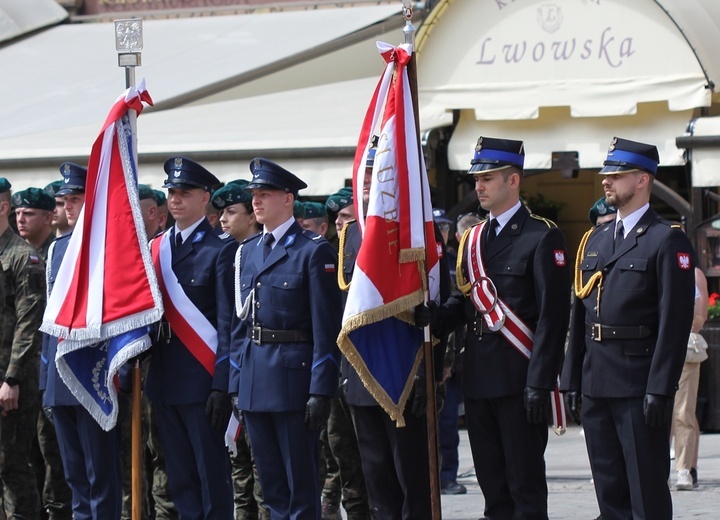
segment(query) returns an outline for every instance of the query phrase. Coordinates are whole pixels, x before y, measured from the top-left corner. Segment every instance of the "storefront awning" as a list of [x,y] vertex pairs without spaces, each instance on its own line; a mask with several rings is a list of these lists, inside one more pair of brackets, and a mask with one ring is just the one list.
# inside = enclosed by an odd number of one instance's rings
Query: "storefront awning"
[[58,23],[68,18],[68,13],[54,0],[0,0],[0,42],[5,42],[44,27]]
[[[137,78],[147,78],[147,86],[159,110],[179,106],[316,57],[386,30],[383,23],[397,15],[397,26],[401,27],[399,4],[244,15],[154,20],[144,21],[144,47],[141,66],[136,71]],[[0,107],[0,138],[25,135],[94,123],[105,114],[111,104],[124,88],[124,72],[117,65],[113,25],[108,23],[61,25],[0,49],[0,70],[4,73],[0,86],[0,99],[6,100]],[[335,82],[343,79],[343,70],[336,70]],[[223,118],[235,117],[230,113]]]
[[[477,2],[473,0],[448,0],[440,3],[425,21],[419,39],[419,94],[432,111],[470,110],[476,120],[491,121],[537,119],[543,107],[568,107],[570,116],[577,118],[634,115],[642,103],[664,102],[671,111],[682,111],[710,105],[712,92],[705,71],[675,20],[654,0],[606,0],[595,2],[528,0],[521,2]],[[685,4],[710,4],[693,0]],[[707,7],[717,15],[718,7]],[[713,40],[719,32],[715,26]],[[674,7],[685,13],[686,8]],[[671,4],[680,6],[680,0]]]

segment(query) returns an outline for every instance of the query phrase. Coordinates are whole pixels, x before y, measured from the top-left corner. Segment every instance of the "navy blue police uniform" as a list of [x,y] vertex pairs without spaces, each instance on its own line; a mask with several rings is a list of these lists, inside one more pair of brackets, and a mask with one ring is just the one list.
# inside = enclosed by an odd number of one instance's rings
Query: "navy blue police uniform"
[[[153,345],[145,392],[153,404],[165,457],[171,495],[181,518],[232,518],[233,503],[228,454],[224,444],[224,433],[230,414],[230,400],[227,394],[229,367],[228,344],[218,342],[215,355],[202,363],[196,352],[208,348],[198,344],[197,340],[180,332],[184,315],[177,322],[167,316],[169,275],[165,272],[163,294],[166,312]],[[212,327],[217,330],[217,297],[219,280],[216,274],[216,261],[224,243],[213,231],[207,219],[203,218],[181,245],[176,245],[178,227],[174,227],[164,232],[171,242],[171,269],[183,294]],[[208,192],[218,182],[215,176],[197,163],[183,156],[167,159],[164,167],[169,177],[163,187],[170,189],[202,189]],[[163,239],[164,235],[153,240],[153,251],[155,256],[156,241]],[[188,318],[187,325],[192,328],[197,325]],[[182,315],[183,309],[175,302],[178,313]],[[211,341],[207,336],[200,340]]]
[[[491,243],[482,249],[485,268],[497,291],[497,295],[533,333],[532,354],[529,360],[511,345],[501,332],[490,330],[469,296],[469,267],[465,252],[474,246],[468,239],[473,228],[465,232],[459,245],[458,289],[438,313],[442,325],[433,327],[433,333],[453,330],[461,324],[467,324],[466,342],[462,378],[466,422],[478,482],[485,498],[485,518],[521,518],[525,520],[547,520],[547,488],[544,455],[548,439],[547,415],[550,391],[555,387],[561,366],[569,317],[570,299],[568,292],[570,281],[565,242],[559,229],[550,221],[534,215],[518,202],[514,212]],[[521,172],[524,165],[523,143],[519,141],[480,137],[469,172],[473,174],[513,167]],[[478,239],[484,242],[491,226],[486,225]],[[529,396],[534,396],[532,406],[525,406]]]
[[[40,390],[43,395],[43,407],[52,416],[67,482],[72,492],[72,503],[73,517],[78,520],[120,519],[121,510],[120,429],[116,428],[106,432],[78,401],[65,384],[58,373],[55,361],[58,342],[56,337],[44,333],[40,369]],[[60,168],[63,178],[63,185],[54,195],[59,196],[84,193],[86,172],[84,167],[66,161]],[[47,281],[48,295],[52,292],[61,263],[67,249],[72,232],[56,239],[50,247],[48,260]]]
[[[276,229],[275,244],[264,259],[264,242],[259,235],[247,240],[241,245],[238,255],[239,287],[244,311],[241,325],[231,339],[233,370],[237,370],[237,384],[230,391],[237,394],[237,408],[243,411],[258,471],[265,503],[274,519],[316,519],[320,517],[320,492],[317,475],[319,422],[327,419],[327,413],[317,414],[318,406],[329,411],[329,398],[335,395],[338,381],[339,350],[336,343],[341,321],[341,301],[336,279],[337,256],[331,244],[321,237],[303,229],[291,217]],[[253,177],[247,189],[283,190],[295,194],[307,185],[290,172],[264,158],[256,158],[250,164]]]
[[[628,230],[621,244],[615,245],[615,220],[592,229],[583,238],[577,258],[575,292],[568,347],[560,383],[570,409],[576,416],[581,414],[596,493],[602,518],[610,520],[636,518],[663,520],[672,518],[672,501],[667,482],[670,467],[669,448],[670,410],[683,366],[694,306],[694,251],[688,239],[680,228],[660,217],[648,206],[635,226]],[[658,163],[658,153],[654,146],[616,138],[611,145],[602,175],[641,170],[654,176]],[[664,405],[665,421],[656,417],[657,404]]]

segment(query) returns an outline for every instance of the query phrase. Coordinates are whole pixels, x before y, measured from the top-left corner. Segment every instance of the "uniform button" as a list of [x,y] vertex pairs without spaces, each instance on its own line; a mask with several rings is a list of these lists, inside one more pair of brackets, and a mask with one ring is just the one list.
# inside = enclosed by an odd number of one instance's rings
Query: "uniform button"
[[634,268],[634,264],[630,264],[629,266],[630,268]]
[[261,307],[261,303],[260,302],[256,302],[256,308],[260,308]]
[[256,287],[256,288],[260,288],[261,286],[261,282],[257,282]]
[[193,283],[195,283],[195,279],[191,279],[191,283],[195,284]]
[[283,284],[284,287],[287,287],[288,285],[287,281],[286,283],[285,281]]
[[511,271],[511,267],[508,266],[506,269],[508,270],[506,271]]
[[304,367],[308,364],[306,362],[302,362],[302,367]]

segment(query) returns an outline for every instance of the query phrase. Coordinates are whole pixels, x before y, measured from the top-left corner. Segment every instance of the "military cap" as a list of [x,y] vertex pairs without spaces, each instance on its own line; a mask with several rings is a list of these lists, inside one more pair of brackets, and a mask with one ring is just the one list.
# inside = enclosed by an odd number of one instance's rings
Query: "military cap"
[[371,146],[369,150],[366,159],[366,168],[373,168],[374,160],[376,155],[379,138],[377,135],[373,135],[371,141]]
[[353,192],[352,187],[343,187],[337,192],[329,196],[325,204],[328,210],[333,212],[337,212],[353,203]]
[[162,188],[185,189],[199,188],[208,192],[212,191],[213,186],[219,184],[219,181],[214,175],[201,165],[193,160],[185,157],[177,156],[166,160],[164,164],[164,171],[169,175]]
[[616,214],[618,209],[614,206],[607,203],[605,197],[600,197],[591,208],[589,214],[589,219],[593,225],[596,225],[598,217],[610,214]]
[[307,202],[303,202],[304,210],[303,218],[306,219],[316,218],[320,217],[327,216],[327,211],[324,204],[310,201],[305,201]]
[[157,203],[157,198],[155,192],[149,185],[145,184],[139,184],[138,186],[139,200],[154,199]]
[[49,194],[54,197],[58,194],[57,193],[61,188],[63,184],[62,180],[57,180],[52,182],[45,186],[45,191],[49,193]]
[[448,218],[444,209],[438,208],[433,208],[433,220],[437,223],[453,223],[452,219]]
[[55,194],[55,196],[63,196],[73,194],[85,193],[85,187],[87,170],[86,168],[71,162],[63,162],[60,167],[60,171],[62,175],[62,184],[60,188]]
[[307,184],[287,170],[266,158],[256,157],[250,163],[250,170],[252,173],[252,179],[245,189],[275,189],[280,190],[297,195],[298,191],[302,189],[307,188]]
[[4,177],[0,177],[0,193],[5,193],[3,192],[11,191],[10,190],[12,186],[10,182],[5,178]]
[[215,209],[222,210],[228,206],[240,203],[252,202],[252,196],[248,191],[244,189],[248,182],[244,180],[240,180],[230,182],[223,187],[214,192],[210,202]]
[[12,202],[14,207],[19,208],[23,207],[51,211],[55,210],[56,202],[53,196],[43,189],[34,187],[27,188],[28,189],[14,193],[12,197]]
[[659,155],[656,146],[620,138],[614,137],[608,149],[607,157],[599,174],[605,174],[624,173],[639,170],[655,175],[659,162]]
[[471,166],[468,172],[472,174],[483,171],[495,171],[504,169],[510,167],[515,167],[522,170],[524,166],[524,159],[525,155],[523,141],[485,137],[480,137],[477,142],[473,159],[471,161]]
[[304,204],[302,201],[296,200],[294,201],[293,210],[293,217],[296,219],[300,219],[304,218]]
[[155,198],[158,206],[162,206],[166,204],[167,203],[167,199],[165,193],[159,190],[155,189],[153,189],[154,195],[155,193]]

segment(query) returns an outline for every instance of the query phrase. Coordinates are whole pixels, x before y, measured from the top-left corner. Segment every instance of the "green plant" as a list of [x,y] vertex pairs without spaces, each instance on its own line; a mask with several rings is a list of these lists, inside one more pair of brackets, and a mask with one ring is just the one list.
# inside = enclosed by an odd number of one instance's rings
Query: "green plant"
[[523,197],[523,199],[532,212],[539,215],[544,216],[551,213],[553,216],[557,216],[561,210],[567,206],[564,202],[548,199],[546,199],[542,193],[537,193],[539,194],[527,198]]

